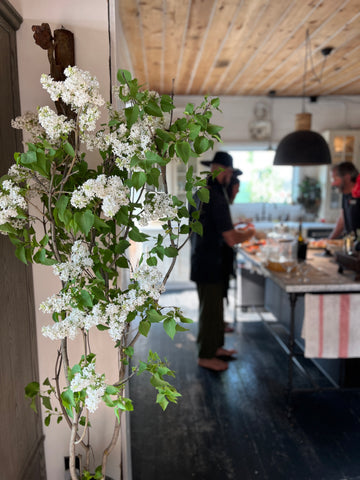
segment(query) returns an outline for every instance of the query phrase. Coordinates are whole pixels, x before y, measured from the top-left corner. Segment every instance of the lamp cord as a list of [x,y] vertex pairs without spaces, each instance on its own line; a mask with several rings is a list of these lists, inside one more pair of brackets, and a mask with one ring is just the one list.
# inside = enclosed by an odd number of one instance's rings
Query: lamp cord
[[328,54],[324,54],[324,57],[321,68],[320,75],[317,75],[313,62],[312,53],[311,41],[309,33],[309,29],[306,30],[305,47],[304,72],[303,79],[303,85],[302,104],[302,108],[303,114],[305,111],[305,100],[306,84],[307,70],[307,66],[308,58],[310,61],[311,71],[315,78],[318,83],[321,83],[323,74]]

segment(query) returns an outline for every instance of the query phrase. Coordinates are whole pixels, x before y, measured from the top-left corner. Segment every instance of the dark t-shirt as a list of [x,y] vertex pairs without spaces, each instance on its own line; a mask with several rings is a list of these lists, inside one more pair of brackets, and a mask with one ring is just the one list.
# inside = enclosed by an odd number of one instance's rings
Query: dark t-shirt
[[353,198],[350,192],[349,194],[343,194],[342,202],[342,206],[344,215],[344,219],[345,229],[346,233],[354,232],[355,234],[357,229],[360,229],[360,198]]
[[[223,276],[223,257],[222,252],[224,241],[222,233],[233,229],[233,226],[226,194],[223,187],[216,179],[212,181],[211,176],[208,180],[208,187],[210,191],[210,198],[209,203],[204,203],[201,210],[200,221],[203,226],[203,236],[193,233],[191,236],[191,280],[201,283],[213,283],[222,282]],[[198,199],[194,198],[198,205]],[[194,208],[190,207],[190,213]]]

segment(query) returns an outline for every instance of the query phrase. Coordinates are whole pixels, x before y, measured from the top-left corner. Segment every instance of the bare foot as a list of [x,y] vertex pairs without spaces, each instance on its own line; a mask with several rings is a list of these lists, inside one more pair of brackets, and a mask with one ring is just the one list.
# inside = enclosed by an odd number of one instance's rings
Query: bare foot
[[232,325],[227,322],[224,322],[224,329],[225,333],[231,333],[235,331],[235,328],[231,326]]
[[216,357],[231,357],[239,352],[235,351],[237,350],[231,349],[227,349],[220,347],[219,347],[216,352]]
[[227,369],[228,368],[228,364],[224,361],[214,357],[215,358],[199,358],[198,361],[198,365],[204,368],[206,368],[215,371],[223,371]]

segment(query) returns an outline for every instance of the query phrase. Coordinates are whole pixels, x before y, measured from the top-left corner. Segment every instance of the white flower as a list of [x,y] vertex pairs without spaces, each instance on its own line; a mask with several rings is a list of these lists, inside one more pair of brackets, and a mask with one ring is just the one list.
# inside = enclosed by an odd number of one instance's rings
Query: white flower
[[53,271],[56,276],[59,276],[60,279],[65,282],[73,280],[82,275],[84,269],[93,267],[93,262],[91,258],[88,250],[85,245],[82,245],[81,241],[77,240],[72,247],[70,261],[57,264],[53,266]]
[[102,200],[102,210],[105,216],[112,218],[119,210],[124,205],[128,205],[129,201],[129,191],[128,187],[124,185],[120,177],[116,176],[107,177],[104,175],[100,175],[95,179],[88,180],[74,191],[71,198],[71,204],[76,208],[83,208],[89,204],[91,200],[97,198]]
[[61,135],[67,135],[75,128],[75,124],[73,120],[67,120],[67,117],[63,115],[58,115],[49,107],[46,106],[39,108],[38,113],[39,121],[41,125],[44,129],[46,133],[50,140],[55,141],[59,139]]
[[147,293],[148,296],[155,299],[159,299],[160,295],[164,290],[164,287],[162,286],[163,278],[162,272],[158,268],[142,263],[132,274],[132,278],[138,282],[140,289]]
[[16,129],[20,129],[29,133],[31,137],[31,141],[36,141],[38,137],[44,135],[45,131],[43,127],[39,123],[38,115],[33,112],[26,112],[24,115],[16,117],[15,119],[11,121],[11,126]]
[[143,210],[140,214],[139,222],[141,226],[146,226],[149,222],[158,220],[162,218],[169,219],[174,219],[177,215],[177,208],[173,206],[173,202],[171,196],[163,192],[151,192],[145,201],[146,202],[144,206]]
[[47,90],[50,95],[51,99],[55,101],[60,99],[67,104],[71,106],[72,110],[78,114],[79,126],[81,132],[89,131],[93,131],[96,125],[96,121],[100,115],[99,109],[105,102],[99,92],[99,84],[96,78],[90,75],[90,73],[82,70],[75,66],[70,66],[63,71],[66,77],[65,81],[61,82],[54,81],[50,75],[42,75],[41,80],[43,88]]
[[95,370],[95,363],[94,361],[83,367],[81,372],[76,372],[70,384],[70,387],[73,392],[79,392],[85,389],[86,391],[86,395],[85,404],[89,411],[92,413],[97,409],[103,395],[104,395],[106,388],[105,380],[105,376],[97,374]]
[[20,213],[25,214],[27,209],[27,203],[22,194],[20,187],[16,185],[11,179],[5,180],[0,184],[0,225],[7,223],[13,224],[14,220],[18,220],[17,218]]

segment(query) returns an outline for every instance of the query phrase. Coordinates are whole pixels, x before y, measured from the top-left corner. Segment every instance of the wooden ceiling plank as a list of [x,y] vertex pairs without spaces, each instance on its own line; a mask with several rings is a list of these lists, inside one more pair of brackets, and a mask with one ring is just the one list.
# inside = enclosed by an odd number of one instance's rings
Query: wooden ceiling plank
[[241,52],[247,50],[249,38],[266,15],[268,4],[261,0],[249,0],[243,2],[242,8],[238,13],[237,17],[234,22],[232,29],[226,40],[222,46],[221,58],[230,59],[230,64],[224,68],[218,67],[213,70],[211,80],[202,86],[203,91],[211,92],[213,94],[217,94],[222,88],[226,88],[232,76],[230,72],[233,65],[237,60]]
[[207,30],[209,21],[214,3],[217,0],[192,0],[190,8],[188,27],[188,32],[185,43],[184,48],[181,65],[176,79],[175,80],[175,87],[177,94],[186,94],[189,80],[191,78],[194,62],[194,58],[196,54],[202,47],[203,37]]
[[236,90],[236,86],[239,82],[244,89],[249,75],[251,76],[254,65],[261,65],[260,71],[255,77],[257,82],[262,76],[262,66],[268,62],[270,58],[275,57],[278,51],[282,51],[283,47],[289,40],[294,33],[294,28],[300,28],[299,21],[293,20],[296,18],[304,19],[309,13],[309,6],[301,2],[294,1],[288,4],[286,9],[282,8],[281,10],[275,9],[275,5],[270,4],[272,11],[266,15],[271,17],[271,21],[264,21],[255,32],[253,32],[246,48],[237,59],[236,61],[244,66],[238,71],[234,62],[233,71],[230,70],[229,74],[233,79],[228,85],[226,91],[229,95]]
[[148,76],[148,83],[146,87],[153,90],[161,91],[161,66],[163,51],[163,0],[139,0],[140,20],[142,24],[142,29],[145,48],[145,53]]
[[217,2],[216,7],[213,12],[211,20],[211,32],[216,32],[216,35],[212,34],[208,35],[201,51],[201,55],[197,54],[197,59],[196,68],[193,69],[192,76],[188,85],[196,91],[203,93],[203,86],[212,75],[214,68],[224,68],[229,61],[221,55],[222,45],[226,40],[233,28],[234,20],[237,16],[243,5],[243,1],[238,1],[226,2],[226,9],[224,5],[225,2],[222,0]]
[[[348,42],[346,50],[348,53],[344,56],[344,50],[340,48],[333,52],[329,58],[325,62],[325,66],[321,74],[322,66],[324,62],[324,58],[313,66],[317,77],[321,76],[321,82],[318,81],[312,71],[308,71],[305,89],[305,94],[308,96],[317,95],[326,88],[330,81],[334,79],[336,83],[341,83],[344,72],[357,66],[359,62],[360,43],[359,42],[360,38],[358,35],[356,41],[352,42],[351,47]],[[289,91],[302,93],[303,89],[302,82],[289,82],[287,85],[283,86],[281,91],[279,91],[280,94],[284,94]]]
[[118,9],[120,21],[122,25],[123,33],[126,40],[129,53],[133,68],[132,74],[142,82],[146,81],[146,72],[144,67],[143,50],[143,45],[141,26],[139,20],[139,12],[136,0],[118,0]]
[[[286,91],[292,91],[298,95],[302,95],[303,85],[303,76],[304,72],[294,60],[294,59],[286,61],[284,60],[278,68],[274,69],[270,69],[266,66],[263,70],[264,80],[256,85],[255,90],[248,90],[249,94],[256,94],[258,89],[262,90],[266,88],[270,90],[276,90],[278,94],[282,95]],[[359,35],[356,33],[360,31],[360,16],[358,16],[355,21],[351,30],[339,31],[337,34],[337,38],[333,37],[333,45],[338,45],[331,54],[326,64],[326,70],[322,73],[325,78],[330,65],[334,63],[337,58],[342,58],[344,54],[344,48],[349,49],[355,48],[359,43]],[[324,43],[317,48],[317,51],[312,50],[312,59],[316,73],[321,68],[324,58],[320,50],[328,44]],[[307,84],[311,74],[311,64],[308,62]]]
[[[285,21],[283,27],[289,34],[287,38],[283,38],[281,44],[277,43],[276,47],[272,48],[272,52],[266,57],[266,53],[265,49],[260,50],[259,54],[252,66],[252,73],[246,77],[246,83],[238,81],[239,89],[244,89],[250,84],[254,84],[254,80],[258,79],[260,74],[263,77],[259,84],[266,81],[266,77],[268,70],[272,75],[286,64],[290,69],[292,65],[296,65],[299,72],[303,70],[305,47],[305,29],[309,27],[310,35],[332,16],[336,15],[340,7],[338,0],[327,1],[325,13],[323,9],[325,3],[319,2],[304,14],[303,6],[291,12],[289,16]],[[237,92],[235,83],[233,86],[233,93]],[[275,34],[278,37],[277,31]]]
[[[173,91],[173,81],[177,78],[182,58],[188,21],[189,12],[191,0],[183,0],[180,2],[177,0],[166,0],[165,38],[165,42],[163,46],[164,52],[164,75],[163,84],[164,86],[163,93],[171,94]],[[173,93],[177,94],[176,89]]]

